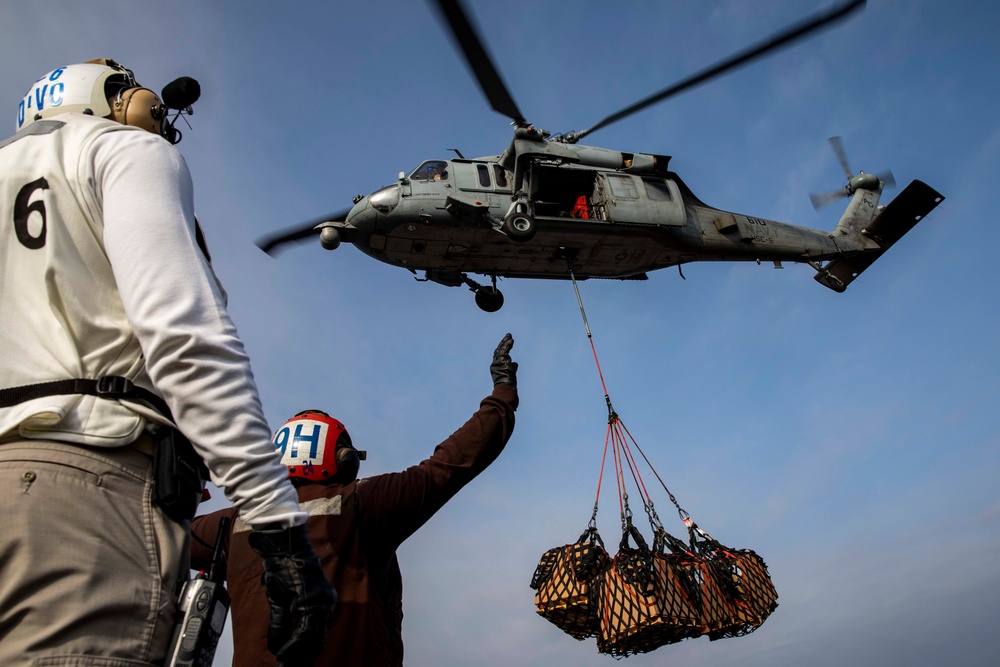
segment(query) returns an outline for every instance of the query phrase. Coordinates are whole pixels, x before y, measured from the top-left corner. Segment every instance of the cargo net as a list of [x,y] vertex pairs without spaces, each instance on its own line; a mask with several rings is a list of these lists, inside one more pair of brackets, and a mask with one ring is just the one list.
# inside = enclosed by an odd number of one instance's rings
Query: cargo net
[[[726,547],[697,526],[668,489],[612,407],[605,387],[609,419],[594,508],[588,527],[576,542],[545,551],[531,580],[537,613],[579,641],[595,636],[599,652],[619,658],[649,651],[701,635],[713,640],[743,636],[757,629],[776,608],[778,596],[763,559],[752,550]],[[612,453],[620,509],[622,536],[616,556],[610,557],[595,524],[609,448]],[[689,538],[685,542],[667,532],[658,516],[633,452],[638,452],[678,512]],[[654,538],[650,547],[634,523],[628,495],[629,486],[638,493]],[[594,354],[603,387],[604,383],[595,349]]]
[[598,611],[598,602],[595,598],[600,575],[608,569],[611,560],[595,527],[590,526],[575,543],[551,549],[543,554],[529,585],[536,591],[535,602],[538,613],[568,634],[579,640],[595,636],[600,630]]
[[[651,468],[678,511],[690,537],[686,543],[664,530],[632,454],[633,449],[646,458],[613,410],[605,448],[613,450],[623,535],[616,556],[610,557],[596,527],[598,504],[596,500],[590,523],[576,542],[548,550],[542,556],[531,581],[537,613],[579,641],[595,636],[599,652],[620,658],[646,652],[690,638],[706,636],[711,640],[743,636],[757,629],[777,606],[777,594],[763,559],[752,550],[727,548],[696,525]],[[633,522],[626,482],[626,471],[639,495],[653,532],[652,546],[647,542]],[[597,495],[599,500],[604,467],[602,463]]]

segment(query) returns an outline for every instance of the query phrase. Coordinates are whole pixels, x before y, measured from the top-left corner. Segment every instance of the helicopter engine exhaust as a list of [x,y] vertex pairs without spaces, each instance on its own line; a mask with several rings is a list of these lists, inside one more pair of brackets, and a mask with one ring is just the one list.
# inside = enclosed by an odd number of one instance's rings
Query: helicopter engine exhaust
[[583,165],[625,171],[631,173],[657,175],[667,174],[670,156],[622,152],[608,149],[574,144],[564,147],[579,155],[579,163]]

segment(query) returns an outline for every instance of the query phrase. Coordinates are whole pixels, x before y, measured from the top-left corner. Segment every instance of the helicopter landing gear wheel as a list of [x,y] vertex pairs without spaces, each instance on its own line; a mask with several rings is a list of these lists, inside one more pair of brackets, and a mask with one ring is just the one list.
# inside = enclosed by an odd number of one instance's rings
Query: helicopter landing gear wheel
[[522,213],[515,213],[503,222],[502,229],[505,234],[514,241],[522,243],[529,241],[534,237],[537,230],[536,222],[529,215]]
[[484,286],[475,291],[475,301],[478,307],[483,311],[492,313],[498,311],[503,306],[504,300],[503,294],[495,287]]

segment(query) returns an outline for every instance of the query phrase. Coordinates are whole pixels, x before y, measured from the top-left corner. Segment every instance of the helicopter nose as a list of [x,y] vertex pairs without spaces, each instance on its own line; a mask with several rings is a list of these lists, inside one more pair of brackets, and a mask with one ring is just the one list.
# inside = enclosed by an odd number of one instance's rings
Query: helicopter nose
[[357,202],[355,210],[363,203],[367,203],[370,207],[379,213],[386,215],[390,214],[397,206],[401,199],[401,190],[398,183],[383,188],[373,193],[361,201]]
[[369,202],[369,197],[362,197],[356,201],[354,206],[346,217],[346,222],[359,230],[369,232],[374,231],[374,226],[376,217],[376,212],[371,206]]

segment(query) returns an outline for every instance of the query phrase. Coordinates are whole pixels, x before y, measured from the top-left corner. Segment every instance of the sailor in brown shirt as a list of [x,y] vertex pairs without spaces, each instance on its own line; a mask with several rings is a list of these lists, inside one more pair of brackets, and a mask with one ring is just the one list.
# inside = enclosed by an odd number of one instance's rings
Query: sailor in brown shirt
[[[329,640],[316,666],[402,666],[402,581],[395,550],[466,484],[495,461],[512,434],[517,403],[516,378],[517,364],[508,356],[514,340],[508,333],[497,347],[490,369],[495,388],[468,422],[435,448],[431,457],[403,471],[355,480],[363,453],[354,448],[343,424],[320,411],[307,411],[294,416],[272,438],[296,486],[301,507],[308,512],[308,534],[326,573],[340,595],[331,623]],[[276,661],[267,644],[269,609],[262,581],[261,559],[248,547],[249,528],[238,519],[236,509],[224,509],[193,520],[192,568],[207,570],[221,517],[231,517],[232,523],[226,546],[228,561],[227,584],[232,600],[232,624],[234,640],[233,667],[274,667]]]

